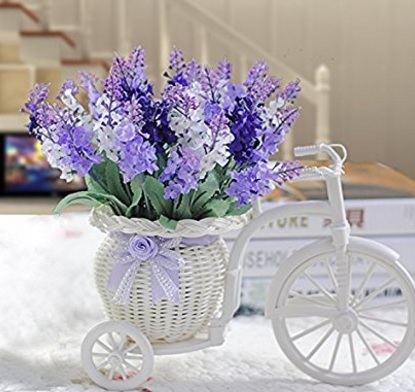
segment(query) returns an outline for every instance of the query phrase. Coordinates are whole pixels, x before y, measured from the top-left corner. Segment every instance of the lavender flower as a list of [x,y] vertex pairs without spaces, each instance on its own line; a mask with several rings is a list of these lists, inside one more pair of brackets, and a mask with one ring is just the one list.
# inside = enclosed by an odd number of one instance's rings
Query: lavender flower
[[228,81],[231,79],[232,71],[232,66],[228,61],[224,60],[220,62],[219,62],[217,66],[217,74],[219,79],[224,81]]
[[236,198],[238,207],[254,202],[259,196],[270,192],[272,183],[275,183],[280,186],[299,175],[302,169],[299,165],[298,161],[294,162],[278,162],[272,169],[267,162],[262,162],[255,166],[239,171],[232,171],[230,174],[232,181],[226,192],[230,196]]
[[183,72],[183,76],[189,85],[193,82],[199,80],[201,71],[201,67],[194,59],[188,63],[185,68]]
[[299,112],[297,108],[288,107],[279,109],[276,101],[272,101],[268,109],[264,109],[261,115],[262,124],[262,129],[258,131],[258,137],[260,144],[257,150],[257,154],[263,159],[266,160],[268,156],[277,152],[278,152],[278,147],[285,139],[292,125],[299,117]]
[[30,91],[28,99],[22,108],[22,112],[31,114],[35,112],[40,108],[47,98],[49,94],[50,83],[40,83],[35,85],[33,89]]
[[296,81],[290,82],[286,85],[285,89],[278,94],[276,98],[277,102],[281,101],[285,103],[294,103],[294,101],[297,97],[299,92],[301,91],[300,85],[300,81],[298,78]]
[[234,140],[234,136],[231,132],[229,126],[229,121],[223,112],[222,112],[215,115],[211,120],[209,126],[212,136],[212,144],[206,147],[206,152],[201,161],[201,166],[200,177],[203,178],[209,171],[213,170],[216,164],[223,167],[228,163],[230,158],[229,143]]
[[246,80],[244,84],[246,86],[248,94],[249,94],[254,102],[260,101],[264,102],[278,89],[280,85],[280,81],[278,79],[268,76],[268,65],[263,61],[257,61],[252,67],[249,72]]
[[87,72],[79,72],[78,77],[80,81],[80,85],[83,90],[87,93],[88,101],[88,107],[90,112],[93,116],[98,117],[98,113],[96,111],[95,106],[97,101],[101,95],[96,86],[97,84],[101,82],[98,77],[94,76]]
[[182,50],[180,50],[174,47],[170,54],[169,63],[169,69],[175,72],[175,73],[179,73],[184,70],[185,64],[184,58]]
[[[102,81],[87,73],[79,73],[80,87],[88,94],[88,109],[84,108],[77,99],[78,87],[73,81],[65,81],[58,95],[58,104],[46,103],[49,90],[46,84],[35,85],[23,109],[30,117],[28,131],[37,137],[50,163],[62,171],[62,178],[70,180],[75,173],[85,175],[105,157],[116,164],[125,183],[142,174],[152,176],[165,185],[164,198],[177,201],[179,197],[197,189],[209,172],[215,170],[221,182],[221,190],[215,197],[243,206],[250,203],[260,195],[269,192],[271,183],[281,184],[297,175],[300,170],[297,163],[279,162],[273,169],[268,164],[268,156],[277,151],[299,113],[293,103],[300,90],[298,81],[289,83],[281,90],[280,80],[268,75],[268,65],[263,61],[256,62],[241,85],[231,82],[232,66],[227,60],[220,61],[215,68],[200,65],[194,60],[186,63],[182,51],[174,47],[170,55],[167,79],[160,98],[155,98],[152,85],[146,77],[145,53],[140,47],[133,50],[128,57],[115,56],[108,77]],[[154,219],[158,212],[149,204],[144,202],[135,209],[140,212],[148,210],[147,218]],[[209,216],[208,202],[206,211],[201,211],[200,216]],[[171,214],[176,218],[177,211]],[[127,201],[128,193],[123,198]]]
[[146,140],[140,132],[138,127],[132,122],[127,119],[123,119],[114,129],[114,135],[113,139],[108,141],[109,152],[107,149],[107,154],[111,160],[117,163],[123,177],[125,183],[131,181],[134,177],[143,173],[153,174],[158,168],[156,163],[157,159],[156,149]]
[[237,105],[229,117],[231,125],[230,129],[235,138],[229,145],[229,150],[233,156],[237,164],[242,165],[249,163],[257,163],[255,151],[259,144],[258,136],[258,132],[263,127],[259,113],[255,110],[254,105],[250,100],[246,98]]
[[29,132],[35,135],[37,139],[41,141],[44,154],[51,165],[61,170],[62,172],[61,178],[70,181],[75,173],[84,176],[88,173],[93,165],[99,163],[101,159],[92,143],[93,138],[93,134],[86,121],[82,107],[78,104],[72,94],[76,94],[77,90],[72,83],[68,82],[63,85],[60,95],[61,100],[68,105],[68,108],[62,108],[57,105],[51,105],[45,102],[48,94],[48,85],[36,85],[30,94],[27,102],[25,105],[24,111],[30,114]]
[[237,201],[237,208],[253,202],[259,195],[268,193],[271,189],[271,184],[272,174],[270,169],[267,165],[267,163],[262,162],[259,164],[240,171],[230,171],[230,177],[232,180],[230,185],[226,191],[226,194],[236,199]]
[[177,151],[173,151],[163,172],[160,177],[160,181],[169,183],[165,188],[164,199],[176,199],[181,194],[187,194],[192,190],[196,190],[198,186],[198,176],[200,168],[200,156],[192,150],[187,148],[182,149]]
[[271,177],[272,181],[278,185],[278,186],[282,186],[286,182],[295,178],[298,177],[303,169],[300,165],[298,161],[287,161],[285,162],[278,162],[275,166],[272,171]]

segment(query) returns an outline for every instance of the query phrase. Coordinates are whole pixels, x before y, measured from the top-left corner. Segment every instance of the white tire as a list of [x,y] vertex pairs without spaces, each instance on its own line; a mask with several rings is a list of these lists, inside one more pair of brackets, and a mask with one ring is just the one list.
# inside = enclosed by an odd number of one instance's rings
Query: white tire
[[131,390],[137,388],[147,381],[153,370],[154,362],[154,356],[152,347],[147,338],[134,326],[130,323],[125,321],[106,321],[94,327],[86,336],[82,344],[82,360],[85,371],[94,382],[100,386],[109,390]]
[[393,253],[367,240],[352,239],[347,253],[347,257],[352,283],[349,298],[349,310],[341,312],[337,299],[337,280],[335,258],[332,246],[327,242],[320,242],[301,253],[302,258],[298,258],[280,269],[271,287],[271,299],[268,305],[268,314],[272,319],[274,332],[279,344],[286,355],[298,368],[313,378],[324,382],[349,386],[369,383],[381,379],[394,371],[408,358],[415,346],[415,290],[413,280],[403,267],[393,258]]

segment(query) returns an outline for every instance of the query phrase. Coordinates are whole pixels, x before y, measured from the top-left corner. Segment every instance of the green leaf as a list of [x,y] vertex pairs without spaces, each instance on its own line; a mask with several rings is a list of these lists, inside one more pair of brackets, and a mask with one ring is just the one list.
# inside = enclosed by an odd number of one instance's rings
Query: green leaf
[[158,216],[164,215],[167,217],[171,216],[172,206],[172,201],[164,199],[164,185],[153,177],[147,176],[145,180],[143,185],[143,189],[146,194],[148,198],[150,203],[156,212]]
[[130,204],[131,200],[126,191],[123,185],[120,173],[117,165],[113,161],[108,161],[106,166],[105,175],[108,193],[115,196],[126,205]]
[[108,158],[104,157],[103,161],[101,163],[93,165],[91,169],[91,174],[93,178],[94,178],[105,188],[107,184],[106,183],[106,167],[108,162],[109,162]]
[[231,207],[227,213],[227,215],[237,216],[242,215],[248,212],[252,207],[251,203],[249,203],[238,208],[236,206],[236,202],[234,202],[234,206]]
[[143,193],[143,184],[141,178],[137,175],[130,183],[130,187],[133,194],[133,198],[131,203],[127,210],[126,215],[128,217],[132,217],[142,197]]
[[193,215],[197,215],[204,207],[209,200],[212,199],[215,194],[219,189],[219,183],[214,172],[213,171],[208,173],[206,179],[199,187],[197,191],[193,202],[191,206],[191,210],[193,213]]
[[225,216],[231,205],[231,201],[228,199],[229,200],[223,199],[216,199],[209,201],[206,205],[204,209],[202,217],[221,217]]
[[95,207],[102,205],[103,203],[95,198],[90,196],[88,191],[81,191],[68,195],[61,200],[54,209],[53,212],[55,214],[59,214],[67,207],[74,204],[82,204],[90,206]]
[[179,205],[175,211],[173,211],[173,215],[177,220],[186,219],[191,219],[193,215],[192,216],[192,212],[190,208],[191,197],[191,193],[184,195],[181,196]]
[[97,207],[103,204],[108,204],[113,210],[115,214],[121,215],[125,215],[127,208],[122,202],[118,200],[115,196],[101,193],[97,193],[88,191],[82,191],[80,192],[72,193],[61,200],[55,208],[53,213],[61,213],[64,209],[70,205],[77,204],[81,204],[88,205],[93,207]]
[[177,220],[167,218],[166,216],[162,215],[161,215],[159,219],[160,224],[165,228],[169,230],[173,231],[176,229],[177,225]]
[[97,181],[92,178],[91,175],[87,175],[85,176],[85,180],[88,190],[88,191],[100,193],[107,193],[103,185],[102,185]]

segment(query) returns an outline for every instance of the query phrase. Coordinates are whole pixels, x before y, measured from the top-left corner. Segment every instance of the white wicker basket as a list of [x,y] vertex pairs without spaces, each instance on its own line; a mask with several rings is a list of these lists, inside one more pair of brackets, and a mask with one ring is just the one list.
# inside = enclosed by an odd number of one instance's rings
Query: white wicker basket
[[[129,302],[127,306],[115,304],[112,300],[114,293],[106,288],[114,263],[112,254],[114,249],[121,245],[119,237],[107,235],[97,252],[95,266],[95,278],[97,287],[104,305],[106,315],[112,320],[128,320],[138,327],[152,343],[173,343],[189,339],[199,333],[206,331],[210,322],[221,310],[226,270],[229,259],[229,253],[225,242],[220,238],[209,245],[185,246],[180,245],[176,250],[184,260],[184,264],[179,273],[180,303],[176,304],[164,298],[158,303],[153,305],[151,290],[151,269],[148,264],[142,266],[137,274],[130,293]],[[199,237],[205,235],[219,235],[227,231],[234,230],[242,227],[246,221],[245,217],[210,218],[199,221],[190,220],[186,221],[180,221],[176,230],[172,232],[165,229],[159,223],[137,218],[130,219],[123,217],[111,215],[108,210],[100,208],[93,211],[91,217],[91,224],[106,232],[138,233],[144,235],[155,235],[163,237]]]

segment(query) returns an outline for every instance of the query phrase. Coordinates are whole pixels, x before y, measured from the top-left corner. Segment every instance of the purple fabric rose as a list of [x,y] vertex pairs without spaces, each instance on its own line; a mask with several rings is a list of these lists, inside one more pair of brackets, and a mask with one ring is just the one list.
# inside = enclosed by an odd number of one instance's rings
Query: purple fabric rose
[[154,258],[159,252],[159,247],[157,243],[150,237],[148,237],[137,235],[130,237],[129,244],[129,250],[131,255],[136,256],[139,260],[145,261]]

